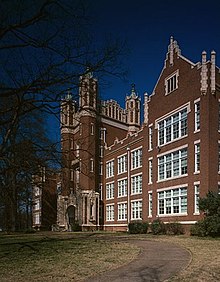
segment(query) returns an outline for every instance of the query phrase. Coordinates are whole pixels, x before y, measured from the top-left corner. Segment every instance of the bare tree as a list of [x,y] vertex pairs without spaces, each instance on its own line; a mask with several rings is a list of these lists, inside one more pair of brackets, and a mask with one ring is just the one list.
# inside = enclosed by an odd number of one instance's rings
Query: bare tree
[[57,114],[60,100],[63,94],[72,89],[78,88],[78,80],[80,75],[84,74],[87,67],[91,71],[104,74],[124,75],[119,61],[124,52],[124,45],[117,41],[105,42],[102,46],[95,41],[90,34],[90,22],[88,10],[85,5],[86,1],[48,0],[11,0],[5,1],[1,0],[0,5],[0,136],[0,198],[5,208],[7,230],[16,230],[16,224],[19,198],[31,182],[27,181],[38,165],[47,162],[56,155],[55,150],[55,145],[48,142],[46,134],[38,134],[36,130],[42,122],[40,120],[41,112]]

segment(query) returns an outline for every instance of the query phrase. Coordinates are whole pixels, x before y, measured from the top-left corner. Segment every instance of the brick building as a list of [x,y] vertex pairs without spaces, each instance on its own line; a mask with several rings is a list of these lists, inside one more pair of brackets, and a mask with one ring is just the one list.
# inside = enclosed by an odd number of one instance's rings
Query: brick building
[[51,230],[52,225],[56,224],[57,198],[57,187],[60,182],[60,174],[45,168],[46,167],[40,167],[38,175],[33,175],[32,186],[33,186],[32,193],[32,227],[38,230],[42,229],[47,230]]
[[177,221],[187,226],[193,224],[202,217],[198,209],[198,199],[205,196],[208,190],[218,191],[220,183],[220,71],[215,64],[215,51],[211,52],[209,61],[206,52],[202,52],[202,62],[194,63],[182,55],[177,42],[171,37],[163,68],[151,95],[144,94],[144,122],[140,123],[141,103],[133,84],[130,95],[125,98],[125,109],[121,108],[116,101],[111,100],[103,102],[99,101],[97,80],[89,72],[80,78],[79,97],[79,103],[75,102],[69,93],[61,103],[61,139],[63,158],[63,166],[61,180],[61,188],[58,196],[57,223],[60,228],[71,230],[71,225],[77,222],[86,230],[102,228],[106,230],[127,230],[128,223],[134,220],[150,221],[159,218],[165,222]]

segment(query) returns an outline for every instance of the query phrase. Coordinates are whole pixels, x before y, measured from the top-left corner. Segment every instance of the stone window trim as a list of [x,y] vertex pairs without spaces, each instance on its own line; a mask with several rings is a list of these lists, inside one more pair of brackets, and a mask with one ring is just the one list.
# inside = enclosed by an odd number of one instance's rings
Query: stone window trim
[[196,133],[200,131],[201,121],[200,123],[201,115],[201,107],[200,98],[199,98],[195,100],[194,103],[194,133]]
[[167,77],[165,79],[165,95],[169,95],[170,94],[176,90],[177,90],[179,85],[178,86],[179,82],[178,80],[179,78],[179,69],[178,69],[172,73]]
[[193,215],[199,215],[200,213],[198,207],[198,200],[200,192],[200,181],[196,181],[195,183],[194,181],[194,211]]

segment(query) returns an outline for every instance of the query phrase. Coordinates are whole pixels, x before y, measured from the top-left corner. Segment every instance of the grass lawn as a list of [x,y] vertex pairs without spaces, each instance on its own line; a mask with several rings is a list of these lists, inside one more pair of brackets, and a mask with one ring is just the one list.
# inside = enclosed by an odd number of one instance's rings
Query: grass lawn
[[168,236],[163,237],[163,236],[157,239],[160,239],[158,240],[171,242],[185,248],[191,252],[192,258],[190,263],[188,267],[180,272],[178,275],[168,281],[177,282],[215,282],[220,281],[220,238],[216,239],[179,236],[168,237]]
[[90,276],[110,269],[115,268],[132,260],[138,255],[139,249],[127,243],[98,239],[93,234],[85,233],[43,233],[45,234],[3,235],[0,236],[0,281],[70,281],[80,281]]
[[127,263],[134,259],[139,253],[139,249],[131,243],[124,243],[123,239],[157,240],[176,244],[187,249],[191,252],[192,259],[188,267],[169,280],[173,282],[188,281],[209,281],[220,281],[220,239],[211,239],[181,236],[164,236],[115,234],[103,233],[49,233],[43,233],[16,235],[0,235],[0,281],[73,281],[81,281],[92,275],[100,273]]

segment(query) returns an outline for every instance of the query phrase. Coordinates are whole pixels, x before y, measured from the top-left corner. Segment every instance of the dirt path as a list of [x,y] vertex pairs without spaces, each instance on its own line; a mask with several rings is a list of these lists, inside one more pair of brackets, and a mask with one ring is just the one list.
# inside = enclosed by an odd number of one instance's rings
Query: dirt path
[[106,272],[100,276],[96,276],[85,281],[92,282],[98,281],[101,282],[109,282],[107,281],[116,282],[126,282],[159,281],[163,281],[173,276],[188,265],[190,261],[191,257],[190,253],[186,250],[179,247],[173,244],[163,242],[159,242],[147,240],[130,240],[128,242],[136,245],[140,247],[141,251],[140,255],[133,261],[127,265],[121,267],[117,269]]

